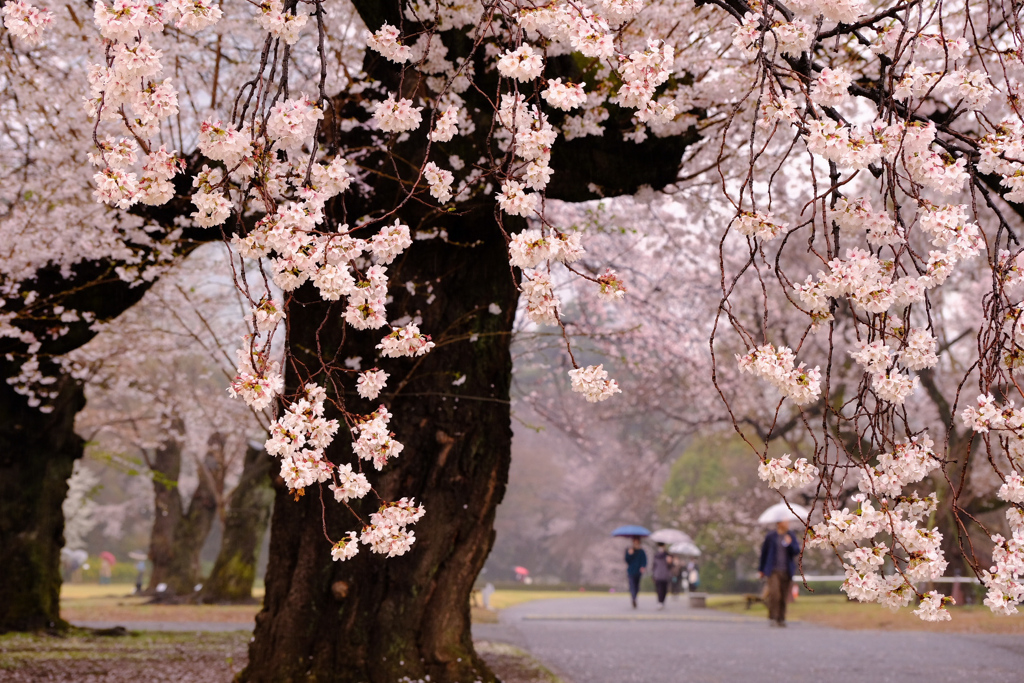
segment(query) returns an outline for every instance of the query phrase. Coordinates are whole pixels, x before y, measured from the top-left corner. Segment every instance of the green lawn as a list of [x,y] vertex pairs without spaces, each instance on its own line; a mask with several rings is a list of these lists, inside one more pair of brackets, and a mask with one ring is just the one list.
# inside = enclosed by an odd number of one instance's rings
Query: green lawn
[[[995,633],[1024,634],[1024,615],[1003,617],[992,614],[988,608],[981,605],[971,605],[951,608],[952,621],[933,623],[923,622],[912,613],[913,607],[904,608],[895,612],[876,604],[868,604],[850,601],[843,595],[830,595],[814,596],[802,595],[788,607],[788,619],[804,621],[842,629],[916,630],[938,632]],[[708,597],[708,605],[712,608],[741,614],[767,617],[767,608],[762,604],[757,604],[747,611],[743,596],[733,595],[717,595]]]

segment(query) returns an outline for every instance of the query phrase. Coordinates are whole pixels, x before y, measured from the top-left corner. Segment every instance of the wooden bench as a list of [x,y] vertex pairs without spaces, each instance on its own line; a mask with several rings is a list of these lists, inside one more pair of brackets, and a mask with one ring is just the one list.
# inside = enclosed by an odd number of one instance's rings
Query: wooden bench
[[745,594],[744,598],[746,602],[746,608],[747,610],[751,609],[753,605],[759,603],[763,604],[764,602],[762,595],[758,594]]

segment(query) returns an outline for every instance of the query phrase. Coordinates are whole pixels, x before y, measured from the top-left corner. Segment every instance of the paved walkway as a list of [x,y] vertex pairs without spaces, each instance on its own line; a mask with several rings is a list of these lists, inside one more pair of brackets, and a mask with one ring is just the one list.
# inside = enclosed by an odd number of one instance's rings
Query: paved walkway
[[691,610],[670,599],[666,611],[654,611],[654,597],[641,595],[641,609],[634,611],[622,595],[545,600],[525,604],[502,611],[499,624],[474,625],[474,638],[510,643],[530,652],[569,683],[903,683],[918,680],[933,683],[1017,683],[1024,680],[1024,638],[1017,636],[950,634],[916,632],[846,631],[797,622],[784,629],[769,628],[766,619],[740,616],[709,610]]

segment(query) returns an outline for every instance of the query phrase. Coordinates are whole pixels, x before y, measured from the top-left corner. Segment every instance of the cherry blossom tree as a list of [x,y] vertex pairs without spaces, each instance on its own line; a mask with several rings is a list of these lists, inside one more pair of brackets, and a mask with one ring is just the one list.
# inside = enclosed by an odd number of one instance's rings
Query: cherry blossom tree
[[[808,545],[835,548],[847,566],[846,590],[852,597],[898,607],[920,599],[916,613],[926,620],[948,619],[948,598],[918,588],[947,571],[944,537],[955,531],[962,541],[980,520],[959,502],[973,458],[983,457],[1002,483],[994,495],[1015,504],[1016,466],[1011,448],[1016,427],[1012,404],[1019,217],[1016,213],[1014,131],[1020,129],[1015,96],[1020,61],[1005,56],[1016,51],[1018,27],[994,6],[915,4],[887,7],[848,2],[830,6],[722,3],[740,22],[732,45],[753,58],[757,73],[719,134],[720,145],[738,144],[746,163],[721,177],[721,190],[736,212],[721,246],[723,252],[746,248],[750,259],[739,268],[724,268],[720,320],[748,350],[735,355],[741,369],[771,384],[784,397],[777,410],[797,409],[815,443],[811,458],[765,458],[761,474],[774,488],[819,482],[825,520],[809,529]],[[985,602],[996,612],[1011,613],[1020,597],[1017,543],[994,531],[992,568],[976,563],[970,547],[962,549],[990,592]],[[950,349],[953,339],[939,340],[941,320],[974,317],[978,342],[974,353]],[[909,401],[924,383],[944,422],[945,434],[936,434]],[[732,300],[751,288],[760,288],[763,300],[755,317],[731,308]],[[942,362],[961,372],[954,391],[940,389],[932,375]],[[976,451],[952,422],[957,413],[976,432],[1004,437],[984,436],[984,448]],[[805,313],[804,326],[779,325],[781,311],[793,306]],[[942,530],[929,526],[929,517],[944,505],[956,522]],[[1011,534],[1020,534],[1020,510],[1010,505],[1003,523]],[[846,385],[840,376],[848,362],[855,363],[860,380]],[[929,495],[926,479],[939,472],[946,485]],[[977,407],[961,396],[973,384],[981,394]],[[855,484],[859,492],[849,501],[836,494]]]
[[[116,223],[123,232],[88,265],[134,262],[130,283],[175,254],[162,239],[204,230],[233,249],[232,275],[252,311],[232,390],[254,409],[277,408],[266,449],[282,459],[265,603],[243,679],[391,680],[428,674],[438,681],[492,678],[471,650],[466,596],[492,542],[491,525],[508,467],[509,332],[520,293],[528,319],[562,329],[570,368],[564,381],[591,403],[611,399],[621,389],[602,366],[579,364],[554,287],[563,277],[578,277],[613,300],[627,287],[616,273],[592,274],[577,266],[587,246],[549,211],[548,203],[665,190],[691,207],[713,206],[726,217],[718,231],[721,300],[712,324],[712,377],[738,372],[763,382],[777,414],[799,423],[814,446],[810,457],[762,457],[761,477],[778,489],[817,484],[826,520],[809,530],[808,544],[835,548],[846,559],[850,595],[898,607],[918,598],[922,619],[948,619],[942,596],[916,588],[946,571],[941,534],[925,522],[940,503],[923,483],[938,470],[948,482],[945,501],[960,527],[977,523],[957,503],[967,460],[983,456],[997,476],[1011,539],[992,533],[994,567],[980,570],[993,610],[1009,613],[1023,596],[1018,435],[1023,420],[1011,402],[1018,360],[1018,224],[1020,32],[1013,9],[1000,4],[845,2],[639,1],[356,2],[339,10],[322,2],[211,3],[205,0],[95,2],[93,23],[68,8],[17,0],[3,5],[17,87],[37,94],[14,100],[8,138],[22,153],[28,178],[11,188],[12,225],[35,225],[37,211],[73,212],[66,225]],[[35,301],[66,289],[84,262],[62,247],[42,256],[28,244],[34,268],[12,274],[4,336],[20,343],[13,384],[58,415],[74,412],[81,399],[48,386],[38,359],[45,336],[72,347],[74,332],[47,329],[61,302],[33,316]],[[963,374],[953,394],[942,388],[948,431],[940,447],[907,404],[941,353]],[[67,134],[70,100],[36,112],[39,94],[70,69],[92,121]],[[940,348],[934,319],[978,314],[977,355]],[[979,435],[984,449],[955,448],[948,437],[954,413]],[[74,173],[67,200],[33,189]],[[860,382],[838,393],[839,366],[860,367]],[[54,286],[21,287],[48,267],[61,273]],[[275,335],[285,337],[284,366],[271,358]],[[736,391],[717,383],[733,419]],[[962,409],[959,395],[968,387],[981,398]],[[859,492],[850,511],[842,495],[855,481]],[[73,42],[82,60],[54,51]],[[265,296],[271,279],[285,294]]]
[[[547,185],[552,169],[563,169],[551,196],[583,198],[600,194],[630,192],[645,182],[660,187],[673,178],[680,155],[693,136],[669,138],[669,144],[622,139],[621,131],[634,127],[629,121],[636,106],[644,106],[643,92],[634,95],[627,109],[609,104],[612,113],[597,112],[589,119],[574,119],[580,133],[598,139],[571,141],[560,148],[559,157],[552,158],[548,151],[555,130],[538,108],[530,109],[525,97],[507,92],[497,100],[506,102],[498,113],[480,85],[508,90],[507,72],[516,71],[515,63],[505,60],[500,74],[495,71],[483,44],[475,40],[452,47],[458,62],[439,57],[438,63],[407,68],[420,88],[429,88],[448,99],[443,104],[431,96],[433,109],[446,112],[431,129],[431,140],[402,138],[421,117],[418,105],[382,91],[406,83],[403,72],[393,69],[374,51],[351,59],[345,48],[355,42],[338,39],[353,37],[352,14],[328,17],[322,6],[313,6],[311,13],[271,3],[261,10],[254,29],[248,6],[213,8],[202,3],[170,3],[153,7],[120,3],[113,8],[97,4],[95,28],[62,7],[55,12],[21,3],[9,3],[4,21],[13,37],[28,44],[23,60],[32,67],[38,61],[30,43],[41,38],[51,60],[47,65],[66,64],[66,55],[57,55],[52,46],[68,43],[67,36],[95,38],[97,27],[107,42],[82,40],[84,62],[92,61],[100,66],[88,73],[87,109],[99,121],[92,132],[75,139],[92,140],[96,149],[73,158],[81,169],[84,155],[101,168],[92,181],[97,196],[109,204],[102,220],[154,221],[166,236],[178,229],[187,235],[234,217],[221,234],[235,234],[239,256],[251,258],[286,244],[275,241],[284,234],[274,233],[274,244],[262,243],[281,207],[303,225],[282,224],[282,228],[300,235],[311,229],[347,237],[348,227],[336,230],[351,212],[357,229],[370,236],[383,225],[377,239],[338,245],[342,251],[332,249],[329,263],[318,256],[309,264],[325,272],[315,280],[328,298],[322,305],[306,299],[297,308],[290,293],[287,304],[290,347],[301,351],[290,355],[288,395],[297,398],[312,377],[308,367],[335,372],[343,367],[323,355],[322,348],[345,347],[344,358],[373,357],[379,343],[384,356],[400,356],[430,349],[431,342],[419,333],[416,321],[405,325],[382,341],[345,333],[345,329],[326,329],[327,336],[318,333],[333,301],[345,295],[350,304],[346,318],[356,329],[378,327],[383,318],[381,303],[384,268],[404,249],[411,246],[403,258],[411,262],[400,275],[413,289],[392,287],[388,295],[392,300],[414,296],[418,282],[422,291],[435,288],[442,292],[473,292],[479,300],[459,300],[455,309],[448,304],[457,299],[446,296],[422,316],[424,326],[436,311],[435,324],[441,330],[473,322],[472,317],[487,311],[484,327],[477,332],[459,333],[469,343],[478,333],[484,348],[473,361],[479,368],[472,385],[460,385],[481,397],[481,419],[473,421],[475,409],[447,417],[450,424],[426,441],[422,462],[431,462],[431,454],[441,454],[440,463],[448,463],[448,485],[431,487],[439,504],[433,527],[440,535],[437,542],[428,544],[436,554],[422,556],[418,571],[445,588],[432,594],[441,609],[414,608],[415,619],[399,625],[381,606],[379,590],[364,591],[368,602],[358,608],[372,620],[389,619],[382,632],[395,632],[397,643],[404,631],[434,631],[437,642],[422,644],[432,670],[446,671],[453,677],[459,670],[474,671],[481,665],[471,652],[468,636],[468,610],[456,606],[465,601],[451,598],[468,592],[474,570],[482,561],[490,542],[489,521],[499,498],[508,452],[507,407],[502,407],[508,379],[507,333],[517,293],[516,280],[508,266],[504,219],[481,235],[479,229],[499,204],[512,212],[508,230],[518,230],[531,207],[539,207],[539,195],[525,193],[525,179],[503,167],[518,158],[534,164],[529,183],[536,188]],[[388,51],[387,36],[392,29],[382,27],[386,19],[392,27],[411,21],[423,25],[420,62],[433,49],[440,56],[439,33],[449,33],[454,39],[468,34],[478,19],[508,24],[511,8],[468,5],[427,18],[430,7],[396,7],[356,6],[364,22],[380,36],[369,41]],[[452,217],[417,198],[409,204],[419,185],[419,172],[413,185],[393,168],[396,158],[423,159],[428,144],[450,142],[459,127],[463,132],[452,147],[470,160],[477,158],[493,160],[469,169],[459,154],[450,154],[448,162],[465,177],[459,182],[465,191]],[[269,300],[254,301],[253,336],[246,342],[236,390],[258,407],[269,404],[284,386],[263,352],[266,336],[280,319],[280,308]],[[362,511],[363,520],[372,513],[377,520],[364,537],[374,549],[392,554],[406,550],[412,538],[403,528],[421,513],[416,504],[403,502],[375,513],[372,507]],[[390,410],[366,411],[373,419],[357,427],[352,413],[344,409],[337,386],[330,386],[332,410],[348,417],[350,428],[364,438],[363,454],[379,465],[399,451],[385,429]],[[612,33],[604,20],[585,14],[579,27],[596,43],[590,54],[614,56]],[[574,377],[576,387],[596,398],[608,396],[614,388],[598,368],[579,368]],[[446,376],[431,367],[444,367],[445,353],[437,353],[418,364],[417,369],[426,380],[427,392],[415,392],[411,381],[398,381],[398,388],[433,397],[429,380]],[[329,438],[333,423],[314,414],[307,422],[301,405],[283,427],[314,426],[320,431],[302,437]],[[442,522],[458,509],[468,509],[470,501],[479,512],[462,516],[467,524],[478,513],[481,521],[476,532],[445,527]],[[20,373],[15,381],[32,400],[52,402],[53,397],[39,392],[36,386],[51,375]],[[310,277],[279,259],[274,262],[287,267],[270,272],[288,292]],[[245,20],[236,26],[248,26],[253,40],[247,42],[245,29],[230,34],[240,39],[229,43],[222,39],[224,28],[212,28],[216,20],[230,21],[236,9]],[[446,172],[422,163],[423,177],[432,179],[431,197],[446,201]],[[34,369],[38,352],[50,350],[34,346],[35,341],[22,335],[17,368]],[[527,45],[523,50],[517,30],[503,33],[500,42],[515,42],[508,50],[528,59],[528,73],[535,70],[538,58]],[[348,478],[335,484],[335,494],[342,500],[366,490],[362,478],[342,472]],[[178,77],[190,80],[188,88],[174,89],[163,76],[159,59],[173,60]],[[548,98],[561,108],[580,101],[578,88],[554,88]],[[479,481],[466,481],[462,470],[487,443],[487,459],[475,468]],[[360,397],[375,395],[384,377],[376,372],[359,383]],[[248,190],[240,194],[226,183],[265,188],[251,198],[264,203],[252,214]],[[297,41],[302,25],[315,16],[318,40]],[[550,314],[551,299],[545,304],[544,275],[536,272],[536,300]],[[328,393],[309,387],[306,405],[316,412]],[[309,648],[311,640],[294,631],[282,635],[294,647]],[[325,147],[308,156],[312,164],[303,161],[302,146],[311,140],[323,141]],[[410,244],[409,224],[418,225],[417,233],[436,237],[419,246]],[[301,515],[322,519],[326,509],[307,500]],[[409,570],[392,569],[405,585],[417,585],[423,582]],[[27,324],[13,312],[7,320],[13,339]],[[279,662],[295,661],[285,647],[264,647],[261,643],[254,651],[279,651]],[[467,420],[488,426],[477,436],[458,431]],[[559,68],[568,79],[581,70],[567,55]],[[568,235],[555,241],[565,244],[564,258],[569,261],[578,247]],[[275,169],[251,174],[247,160],[273,163]],[[517,248],[535,266],[544,261],[524,242]],[[368,646],[338,631],[339,645],[360,649]],[[291,524],[294,530],[277,536],[300,538],[306,529],[300,517]],[[316,465],[305,455],[291,451],[285,472],[294,471],[295,455],[301,455],[300,465]],[[21,86],[38,89],[46,80],[19,74]],[[347,190],[355,179],[357,189],[327,207],[328,196]],[[424,419],[412,411],[401,414],[402,423],[417,424]],[[331,595],[345,595],[345,580],[330,583]],[[192,158],[199,164],[184,183],[178,171],[182,165],[192,169]],[[333,554],[343,558],[358,546],[339,544]],[[306,490],[301,478],[288,478],[297,496]],[[639,83],[648,77],[634,69],[630,76],[642,89],[656,87]],[[378,581],[379,571],[364,563],[361,573]],[[187,150],[197,143],[182,132],[199,131],[198,153]],[[272,590],[267,609],[272,613],[281,606]],[[349,167],[341,153],[350,151],[360,167]],[[665,64],[650,74],[656,80],[668,77]],[[397,222],[390,215],[396,207],[410,205]],[[309,215],[304,207],[308,198],[322,208]],[[183,152],[182,163],[161,140],[178,147]],[[269,219],[257,228],[247,217],[263,215]],[[644,44],[636,33],[629,39],[641,47],[636,59],[642,59]],[[365,655],[360,658],[376,668],[383,659]],[[656,64],[664,63],[667,53],[651,51]],[[50,179],[55,174],[34,166],[39,178]],[[447,626],[439,629],[417,621],[426,618]],[[480,438],[486,435],[501,435],[493,446]],[[361,277],[354,286],[346,282],[345,273]],[[519,157],[513,151],[517,132],[521,133]],[[287,568],[288,548],[276,554]],[[649,163],[656,150],[666,152],[657,163]],[[434,418],[432,404],[416,408]],[[144,172],[131,171],[140,154]],[[328,217],[329,231],[318,230],[323,217]],[[194,192],[187,191],[192,175],[198,177]],[[240,94],[234,101],[223,95],[224,89]],[[290,97],[297,88],[304,88],[308,96]],[[290,197],[302,200],[302,204],[277,203]],[[395,500],[385,484],[380,486],[385,498]],[[199,163],[205,159],[216,167],[205,171]],[[279,254],[290,259],[299,253],[286,249]],[[328,60],[333,60],[343,68],[327,70]],[[183,210],[179,196],[196,208]],[[411,465],[419,480],[425,480],[424,472]],[[460,259],[468,265],[464,273],[455,265]],[[495,180],[502,188],[497,199],[493,191]],[[464,541],[455,547],[450,540],[464,535]],[[437,572],[442,561],[449,561],[446,572]],[[369,263],[358,258],[364,251],[373,259]],[[408,12],[424,14],[421,18],[406,19]],[[311,623],[311,627],[323,634],[329,630]],[[406,302],[399,300],[393,308],[402,311]],[[328,583],[311,588],[326,593]],[[136,75],[142,79],[141,91],[134,84]],[[446,616],[458,612],[450,627]],[[317,238],[324,246],[337,240]],[[307,286],[306,290],[320,299],[319,292]],[[308,190],[318,194],[310,197],[299,197]],[[274,676],[275,667],[268,667],[265,674]],[[84,83],[84,69],[75,83]],[[435,225],[441,218],[448,218],[444,226]],[[433,73],[433,86],[424,82]],[[175,26],[163,32],[166,21]],[[396,478],[402,476],[400,468],[394,468]],[[587,29],[587,22],[594,23],[595,31]],[[481,498],[473,492],[490,491]],[[366,269],[377,261],[378,270]],[[308,609],[301,601],[293,607]],[[428,291],[424,299],[436,300]],[[474,76],[478,63],[481,76]],[[246,65],[235,70],[228,65]],[[609,125],[600,125],[610,115]],[[355,374],[345,366],[344,374]],[[427,659],[410,656],[409,661]],[[475,86],[466,94],[470,81]],[[449,272],[453,277],[436,277]],[[536,123],[536,135],[529,130]],[[398,410],[394,401],[388,408]],[[460,110],[459,103],[470,103]]]

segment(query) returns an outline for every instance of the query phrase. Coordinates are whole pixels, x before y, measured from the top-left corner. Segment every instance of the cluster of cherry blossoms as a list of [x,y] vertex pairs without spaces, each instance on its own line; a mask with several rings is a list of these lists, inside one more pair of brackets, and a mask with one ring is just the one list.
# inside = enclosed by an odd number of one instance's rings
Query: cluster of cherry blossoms
[[[988,592],[984,603],[997,614],[1011,615],[1018,612],[1017,605],[1024,601],[1024,507],[1024,480],[1015,468],[1006,475],[996,495],[1008,505],[1005,516],[1010,532],[1010,539],[1000,534],[992,534],[991,539],[994,545],[992,553],[992,565],[981,573],[981,579]],[[960,413],[964,424],[976,432],[983,434],[993,431],[1006,434],[1008,439],[1008,452],[1012,464],[1018,468],[1024,466],[1023,432],[1024,422],[1024,413],[1015,407],[1012,400],[1000,408],[992,395],[979,395],[976,407],[967,407]]]
[[[749,257],[735,276],[723,277],[723,301],[742,298],[743,285],[763,296],[763,312],[753,316],[762,338],[777,325],[780,334],[798,338],[801,357],[825,351],[830,363],[821,381],[837,393],[815,406],[824,416],[888,446],[870,457],[809,426],[824,487],[830,476],[829,451],[838,450],[837,468],[855,465],[861,472],[855,513],[825,503],[825,521],[812,527],[813,547],[848,548],[846,591],[853,597],[897,608],[919,598],[916,614],[926,620],[948,619],[948,597],[919,593],[914,585],[943,575],[942,532],[924,526],[939,500],[904,493],[922,486],[959,453],[937,453],[914,412],[920,400],[940,404],[949,365],[978,375],[984,391],[1013,392],[1013,374],[1024,368],[1022,270],[1015,218],[1005,218],[1006,202],[1024,203],[1024,129],[1018,112],[1020,60],[1001,62],[1002,50],[1020,54],[1012,29],[978,37],[965,27],[991,16],[989,8],[963,6],[954,12],[915,14],[904,7],[876,6],[857,0],[826,4],[805,0],[778,4],[769,0],[733,22],[731,45],[752,73],[736,111],[742,127],[729,120],[716,142],[717,169],[735,217],[729,227],[748,239]],[[1006,612],[1024,597],[1020,530],[1019,471],[1024,464],[1024,413],[986,393],[960,415],[965,425],[1004,447],[1013,471],[1005,476],[1001,459],[988,458],[1003,481],[998,497],[1011,505],[1006,515],[1012,538],[994,534],[993,567],[982,575],[993,611]],[[765,345],[737,358],[740,370],[767,380],[787,396],[796,390],[793,352]],[[948,349],[955,338],[954,330],[936,331],[949,315],[972,317],[963,327],[978,331],[978,363],[969,350],[957,349],[940,369],[939,337]],[[760,476],[774,487],[799,486],[804,480],[789,457],[761,463]],[[779,305],[793,304],[810,317],[796,330],[781,320]],[[730,321],[742,340],[758,338],[730,308]],[[865,76],[880,69],[892,78],[885,87],[866,86]],[[784,272],[810,262],[823,264],[816,276]],[[849,394],[846,373],[864,378],[855,398]],[[734,164],[733,145],[744,146],[745,163]],[[796,61],[810,65],[805,74],[792,71]],[[857,363],[835,362],[837,351]]]
[[389,429],[388,425],[392,415],[383,405],[375,411],[353,426],[353,432],[358,436],[352,445],[353,451],[360,459],[370,461],[377,471],[381,470],[390,458],[398,457],[404,449],[404,445],[394,439],[394,435]]
[[805,458],[799,458],[793,461],[788,453],[778,458],[770,459],[761,463],[758,468],[758,475],[761,480],[766,482],[773,489],[800,488],[817,481],[819,477],[819,470]]
[[412,499],[403,498],[398,501],[382,505],[379,511],[371,514],[369,522],[358,535],[354,532],[348,532],[346,536],[333,545],[331,552],[332,558],[336,561],[349,560],[359,552],[358,542],[369,546],[373,552],[390,557],[401,556],[410,550],[415,540],[415,533],[406,527],[420,520],[425,513],[424,508],[415,504]]
[[804,405],[817,400],[820,395],[820,380],[821,376],[819,366],[808,370],[803,363],[795,367],[795,355],[792,350],[784,346],[777,349],[771,344],[765,344],[742,356],[735,355],[740,370],[751,374],[767,381],[798,405]]
[[374,552],[391,557],[403,555],[410,549],[415,540],[415,534],[407,529],[408,525],[415,523],[424,515],[424,508],[415,504],[412,499],[403,498],[398,501],[383,505],[379,511],[370,515],[370,524],[364,528],[360,535],[361,542],[370,546]]
[[[864,602],[876,602],[894,610],[908,605],[916,597],[921,597],[921,604],[914,613],[926,621],[949,620],[950,616],[943,606],[953,601],[936,593],[919,595],[914,584],[930,581],[943,575],[947,566],[941,547],[942,535],[935,529],[922,528],[918,525],[934,511],[938,501],[933,494],[924,500],[914,495],[891,499],[880,498],[880,508],[875,508],[865,493],[854,495],[853,502],[859,507],[854,511],[833,509],[826,514],[825,520],[810,527],[808,547],[854,547],[844,553],[846,578],[842,588],[851,598]],[[883,576],[882,569],[888,557],[895,566],[896,572]],[[873,542],[878,534],[889,535],[893,540],[892,548],[883,542]]]
[[322,483],[331,479],[335,468],[324,456],[324,450],[333,440],[339,428],[337,419],[324,419],[326,390],[314,384],[307,384],[304,389],[305,396],[292,404],[270,425],[270,436],[265,445],[268,454],[281,457],[281,477],[290,489],[303,489],[315,483]]
[[371,400],[376,399],[386,384],[389,375],[382,370],[376,368],[360,373],[357,382],[357,391],[361,397]]
[[615,394],[621,392],[616,381],[608,379],[608,373],[603,369],[602,365],[574,369],[569,371],[573,391],[583,394],[588,402],[599,402],[605,400]]
[[[263,410],[271,406],[274,399],[284,391],[284,379],[279,363],[271,358],[268,349],[258,346],[255,338],[248,336],[243,339],[242,347],[236,349],[237,365],[237,374],[231,382],[228,391],[232,397],[240,397],[255,410]],[[258,309],[254,316],[259,320],[260,314]]]
[[298,42],[301,31],[308,21],[309,11],[305,5],[299,4],[295,6],[293,12],[285,12],[283,0],[263,0],[259,7],[260,11],[256,18],[257,24],[272,36],[281,38],[287,45],[293,45]]
[[[326,390],[314,384],[306,384],[304,397],[292,403],[271,425],[266,448],[269,454],[281,457],[281,476],[289,489],[299,491],[316,483],[329,483],[328,488],[340,504],[365,497],[372,489],[366,476],[346,463],[336,466],[326,458],[324,451],[332,442],[339,428],[338,420],[324,418]],[[394,503],[384,503],[379,512],[370,515],[369,523],[357,538],[374,551],[391,557],[406,553],[416,538],[406,527],[422,518],[425,510],[404,498]],[[357,436],[352,445],[354,453],[361,459],[371,461],[379,471],[388,459],[398,456],[404,448],[387,428],[391,415],[383,406],[352,427]],[[356,532],[349,533],[332,547],[332,557],[336,560],[351,559],[358,551]]]
[[1007,477],[1006,483],[999,489],[999,497],[1004,500],[1016,504],[1007,510],[1006,517],[1012,536],[1008,539],[999,534],[992,535],[991,539],[994,544],[992,555],[993,565],[986,571],[982,572],[981,580],[987,589],[987,595],[983,603],[997,614],[1010,615],[1018,613],[1017,605],[1024,601],[1024,514],[1019,506],[1024,502],[1024,492],[1019,475],[1014,473]]
[[941,466],[932,449],[934,444],[926,434],[896,444],[893,451],[880,454],[877,459],[877,467],[865,466],[859,485],[860,490],[876,497],[884,496],[894,499],[901,495],[904,487],[921,481],[929,474]]
[[3,26],[17,38],[29,44],[37,44],[41,39],[43,32],[53,21],[53,14],[48,10],[36,7],[23,0],[14,0],[4,4],[0,13],[3,17]]
[[788,229],[787,225],[777,220],[771,213],[749,212],[744,212],[735,219],[735,226],[740,233],[749,237],[756,237],[765,241],[773,240]]
[[810,313],[820,320],[830,320],[832,300],[845,298],[857,308],[868,313],[877,314],[923,301],[927,291],[943,283],[958,261],[976,255],[979,248],[979,238],[976,232],[968,235],[969,230],[963,230],[964,242],[956,239],[945,252],[931,251],[923,275],[898,277],[894,279],[894,262],[880,259],[870,252],[857,248],[848,249],[845,259],[836,258],[828,262],[829,273],[819,272],[816,280],[809,275],[805,283],[793,286]]

